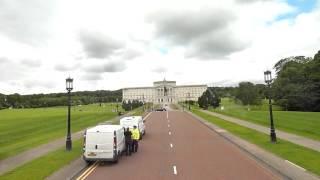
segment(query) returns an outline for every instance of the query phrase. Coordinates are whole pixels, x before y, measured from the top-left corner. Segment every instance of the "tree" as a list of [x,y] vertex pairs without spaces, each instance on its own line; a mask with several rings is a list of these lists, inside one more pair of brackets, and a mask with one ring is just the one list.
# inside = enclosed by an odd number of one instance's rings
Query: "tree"
[[217,93],[215,92],[214,88],[208,88],[198,99],[198,103],[200,107],[204,109],[208,109],[209,106],[212,106],[214,108],[218,107],[220,104],[221,100]]
[[312,58],[301,56],[292,57],[283,59],[278,62],[275,66],[277,77],[272,85],[273,87],[274,98],[277,104],[288,110],[313,111],[320,111],[320,51]]
[[256,105],[261,104],[261,96],[259,93],[258,89],[253,83],[249,82],[240,82],[236,94],[236,98],[240,100],[241,101],[243,105]]

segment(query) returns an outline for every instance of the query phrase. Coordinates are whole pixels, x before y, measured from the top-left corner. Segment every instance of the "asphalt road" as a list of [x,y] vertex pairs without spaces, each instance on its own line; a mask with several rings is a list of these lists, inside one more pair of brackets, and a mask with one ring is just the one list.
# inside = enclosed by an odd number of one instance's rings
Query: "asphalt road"
[[214,179],[247,180],[256,179],[260,180],[275,179],[282,179],[265,167],[234,145],[230,143],[214,132],[186,113],[177,111],[170,111],[166,112],[154,112],[147,118],[146,126],[147,124],[146,134],[139,143],[139,151],[131,156],[123,156],[117,164],[109,163],[101,163],[91,167],[83,177],[90,180],[99,179],[134,179],[138,180],[163,179],[184,179],[197,180]]

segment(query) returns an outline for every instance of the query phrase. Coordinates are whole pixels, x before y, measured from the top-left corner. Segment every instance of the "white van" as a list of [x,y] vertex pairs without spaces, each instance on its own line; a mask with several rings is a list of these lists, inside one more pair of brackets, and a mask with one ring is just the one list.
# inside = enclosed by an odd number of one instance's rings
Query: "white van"
[[84,152],[83,155],[83,159],[88,163],[99,160],[104,161],[110,161],[117,162],[119,157],[125,149],[125,145],[124,128],[119,125],[99,125],[92,128],[90,128],[85,131],[83,148]]
[[[145,123],[144,125],[145,120],[143,120],[142,116],[130,116],[128,117],[124,117],[120,119],[120,125],[125,128],[130,127],[128,128],[132,129],[134,125],[138,128],[141,135],[144,135],[146,132],[146,128]],[[142,136],[139,137],[142,138]]]

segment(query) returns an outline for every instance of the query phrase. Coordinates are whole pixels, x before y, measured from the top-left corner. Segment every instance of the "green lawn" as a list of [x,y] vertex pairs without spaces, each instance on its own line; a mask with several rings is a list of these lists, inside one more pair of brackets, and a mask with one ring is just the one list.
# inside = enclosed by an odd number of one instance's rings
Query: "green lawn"
[[69,163],[73,160],[79,157],[82,153],[82,139],[73,142],[73,150],[69,152],[65,151],[64,147],[40,157],[21,166],[11,171],[6,173],[1,176],[0,177],[1,180],[22,180],[20,179],[29,180],[40,180],[44,179],[49,176],[53,173]]
[[[64,137],[66,134],[66,129],[67,107],[53,107],[51,108],[21,109],[8,109],[0,111],[0,160],[9,157],[36,146],[43,144],[60,137]],[[110,104],[103,106],[95,105],[88,105],[84,106],[72,107],[71,112],[72,116],[71,125],[72,132],[75,132],[98,123],[112,118],[117,116],[117,112],[113,112],[110,110],[116,108]]]
[[[274,120],[276,129],[278,129],[292,133],[311,138],[316,140],[320,140],[320,112],[303,112],[283,111],[279,111],[279,107],[275,106],[273,112],[274,116]],[[245,120],[265,126],[269,127],[270,122],[269,117],[268,105],[265,101],[261,106],[251,106],[249,112],[247,106],[244,106],[236,104],[231,99],[223,98],[220,106],[224,106],[224,111],[219,108],[214,110],[210,108],[210,111],[213,111]]]
[[222,128],[227,130],[231,133],[241,138],[259,146],[260,147],[281,157],[294,163],[320,176],[320,152],[315,151],[289,142],[278,138],[278,142],[274,144],[270,143],[270,139],[269,135],[264,134],[254,130],[232,123],[207,114],[195,109],[191,111],[206,120],[212,123],[217,125]]

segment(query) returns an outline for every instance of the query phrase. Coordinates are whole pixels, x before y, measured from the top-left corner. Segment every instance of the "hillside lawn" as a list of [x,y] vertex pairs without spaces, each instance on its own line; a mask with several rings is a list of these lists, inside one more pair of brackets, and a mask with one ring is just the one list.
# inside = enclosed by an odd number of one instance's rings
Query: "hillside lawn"
[[[285,111],[281,111],[279,106],[274,106],[273,114],[276,131],[278,129],[291,133],[317,140],[320,140],[320,112],[303,112]],[[270,126],[269,112],[268,108],[268,104],[266,100],[264,100],[262,105],[258,106],[245,106],[237,104],[231,99],[223,98],[221,104],[220,108],[212,109],[208,110],[238,118],[268,127]],[[221,110],[221,106],[223,106],[225,110]]]
[[[50,108],[20,109],[8,109],[0,111],[0,160],[17,154],[36,146],[47,143],[55,139],[65,137],[67,129],[67,107],[54,107]],[[76,132],[103,121],[109,120],[117,116],[117,112],[112,112],[112,109],[115,109],[115,104],[106,104],[100,107],[100,106],[96,104],[72,107],[71,112],[71,131]]]

